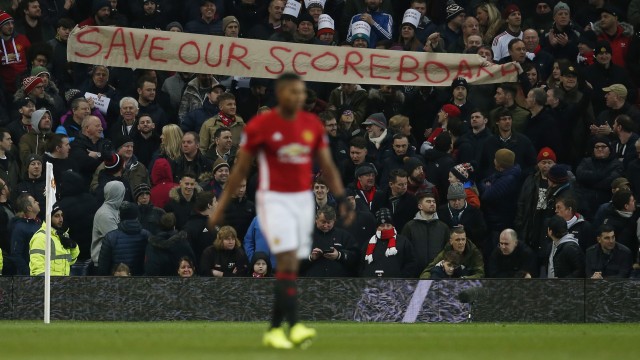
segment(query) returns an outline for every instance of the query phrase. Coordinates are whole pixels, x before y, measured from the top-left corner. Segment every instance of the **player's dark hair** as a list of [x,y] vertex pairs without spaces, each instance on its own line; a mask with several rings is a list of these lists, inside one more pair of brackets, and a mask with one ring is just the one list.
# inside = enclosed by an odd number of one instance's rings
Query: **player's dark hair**
[[284,73],[278,77],[275,81],[275,88],[278,88],[283,85],[287,83],[293,82],[302,81],[302,78],[298,75],[294,73],[289,72],[285,73]]

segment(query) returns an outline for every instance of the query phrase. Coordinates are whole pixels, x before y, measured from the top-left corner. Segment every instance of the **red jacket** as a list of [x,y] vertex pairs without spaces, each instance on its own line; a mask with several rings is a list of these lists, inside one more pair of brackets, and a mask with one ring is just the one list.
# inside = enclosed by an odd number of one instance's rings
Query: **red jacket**
[[626,61],[625,61],[628,50],[633,34],[633,27],[626,23],[619,23],[617,31],[613,38],[601,31],[598,35],[598,40],[608,41],[610,43],[612,50],[612,62],[616,65],[623,67],[625,67]]
[[[14,37],[9,40],[0,39],[4,46],[0,46],[0,77],[4,83],[5,91],[12,94],[16,92],[16,79],[18,75],[24,73],[27,68],[27,52],[31,45],[31,43],[25,35],[14,33]],[[7,49],[5,54],[3,49]]]
[[151,173],[151,180],[154,185],[151,190],[150,196],[150,200],[153,205],[159,208],[163,209],[169,201],[169,194],[170,190],[180,185],[173,182],[173,176],[170,163],[166,158],[158,158],[154,164]]

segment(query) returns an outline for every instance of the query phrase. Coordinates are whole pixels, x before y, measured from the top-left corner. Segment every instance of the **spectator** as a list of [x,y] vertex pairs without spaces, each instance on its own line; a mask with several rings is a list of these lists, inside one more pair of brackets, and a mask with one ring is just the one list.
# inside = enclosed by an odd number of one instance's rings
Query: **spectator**
[[213,212],[217,204],[217,199],[213,193],[204,191],[197,194],[193,210],[184,227],[184,230],[187,234],[189,242],[197,259],[201,258],[204,249],[211,245],[215,239],[217,233],[207,230],[207,221],[209,217]]
[[462,41],[463,34],[462,33],[463,24],[465,20],[466,13],[464,8],[454,2],[450,2],[446,7],[446,22],[439,30],[440,35],[444,41],[445,47],[451,50],[455,50],[457,43]]
[[91,69],[89,77],[80,88],[82,94],[87,92],[95,94],[100,94],[104,97],[109,98],[110,100],[106,116],[110,119],[115,119],[119,114],[119,103],[121,96],[120,91],[114,86],[109,83],[110,79],[111,70],[107,67],[100,65],[96,65]]
[[620,278],[628,278],[631,272],[632,264],[632,257],[631,252],[628,247],[616,242],[615,229],[608,225],[602,225],[598,231],[597,241],[598,243],[592,246],[587,249],[585,261],[586,265],[586,277],[593,279]]
[[160,222],[160,233],[150,236],[146,250],[144,267],[146,276],[174,276],[175,270],[180,264],[183,257],[194,259],[194,255],[193,251],[189,245],[186,232],[182,231],[178,232],[175,228],[176,220],[174,213],[167,213],[162,216]]
[[462,270],[461,278],[474,279],[483,278],[485,275],[483,259],[481,252],[473,243],[467,240],[464,227],[457,227],[452,229],[449,241],[444,248],[424,270],[419,277],[422,279],[431,279],[433,269],[440,265],[440,267],[446,253],[453,251],[462,258],[461,262]]
[[316,213],[313,237],[312,251],[308,258],[304,260],[301,265],[301,275],[307,277],[331,277],[331,278],[352,276],[355,272],[355,268],[359,261],[360,257],[360,253],[357,243],[347,231],[335,227],[336,217],[337,219],[335,208],[327,206],[323,206]]
[[170,163],[167,159],[159,158],[155,163],[151,173],[151,178],[153,185],[153,187],[150,194],[151,196],[150,200],[153,205],[162,209],[166,206],[170,199],[169,196],[171,190],[179,186],[178,184],[173,182],[173,177]]
[[105,141],[102,137],[103,129],[99,118],[92,116],[88,116],[83,120],[82,127],[82,133],[73,141],[69,155],[70,161],[74,163],[79,172],[85,180],[87,184],[90,184],[93,175],[96,169],[101,163],[101,155]]
[[268,254],[261,252],[257,252],[252,258],[250,266],[250,271],[252,272],[251,277],[256,278],[273,277],[273,268],[270,261]]
[[249,31],[247,35],[248,38],[266,40],[270,38],[275,33],[281,30],[282,21],[282,16],[286,1],[282,0],[270,0],[267,10],[267,17],[261,22],[255,22],[255,24]]
[[201,180],[205,180],[203,177],[207,177],[205,182],[203,182],[203,190],[208,191],[212,191],[217,197],[221,196],[228,179],[230,171],[230,167],[228,163],[221,159],[218,159],[214,162],[211,174],[206,174],[211,176],[205,176],[201,177]]
[[[45,203],[45,178],[43,175],[42,166],[43,168],[42,158],[36,155],[31,155],[28,161],[28,165],[23,176],[24,180],[19,183],[15,188],[16,196],[19,194],[28,194],[32,196],[40,203]],[[44,209],[42,209],[38,215],[41,219],[45,216]]]
[[547,274],[547,278],[580,278],[584,277],[585,265],[584,255],[580,248],[577,240],[572,234],[568,233],[567,222],[559,216],[554,216],[549,220],[547,232],[553,243],[551,249],[548,259]]
[[213,162],[209,159],[205,157],[199,148],[200,139],[198,134],[194,132],[187,132],[182,136],[181,149],[181,155],[173,161],[172,166],[174,181],[179,181],[184,173],[192,173],[197,180],[202,174],[212,171]]
[[319,14],[317,22],[318,30],[316,33],[318,40],[327,45],[333,46],[337,45],[337,39],[334,20],[329,15],[325,14]]
[[91,247],[91,256],[96,272],[99,268],[99,259],[102,242],[108,233],[118,228],[119,218],[119,209],[125,197],[125,186],[120,181],[112,181],[106,184],[104,193],[105,200],[95,214],[93,222],[93,227]]
[[350,106],[353,113],[355,124],[361,124],[365,119],[366,114],[367,98],[368,98],[367,91],[357,84],[352,84],[342,83],[338,88],[333,89],[329,97],[329,104],[336,109],[340,109],[347,105]]
[[266,108],[267,111],[271,109],[264,104],[267,103],[267,98],[268,80],[253,77],[249,82],[249,88],[239,88],[235,90],[236,98],[237,112],[243,119],[250,120],[259,113],[258,109]]
[[280,20],[279,31],[276,31],[267,39],[271,41],[286,42],[293,42],[293,38],[297,31],[300,20],[298,18],[300,15],[301,4],[295,1],[286,0],[284,5]]
[[139,220],[143,229],[144,229],[155,235],[159,232],[159,225],[160,219],[165,213],[163,209],[155,206],[150,202],[150,189],[149,185],[145,183],[142,183],[133,188],[133,198],[138,207],[139,215]]
[[402,230],[406,223],[410,221],[418,210],[416,197],[407,192],[408,175],[402,168],[391,171],[389,179],[389,186],[386,190],[377,193],[374,197],[371,209],[373,213],[382,208],[388,208],[392,213],[393,224],[396,228]]
[[427,15],[427,0],[410,0],[410,9],[416,10],[420,13],[418,25],[416,29],[416,38],[419,40],[423,39],[427,39],[431,34],[437,31],[437,26]]
[[150,233],[142,228],[139,219],[139,212],[136,204],[128,202],[124,202],[120,205],[119,212],[119,221],[117,229],[107,233],[102,242],[99,258],[99,262],[97,275],[105,276],[110,274],[113,266],[122,263],[126,264],[130,270],[130,274],[135,276],[144,274],[144,261],[145,251]]
[[630,161],[629,165],[626,172],[626,177],[631,184],[631,188],[632,188],[634,192],[634,196],[640,198],[640,139],[635,142],[634,146],[637,154],[634,160]]
[[81,132],[82,120],[91,114],[91,108],[89,102],[84,98],[75,98],[71,103],[71,118],[67,117],[66,121],[62,124],[57,127],[55,133],[60,134],[67,135],[71,143]]
[[[367,23],[371,28],[371,32],[368,47],[371,48],[375,48],[378,42],[383,40],[392,41],[393,21],[391,15],[382,11],[381,7],[383,0],[366,0],[366,9],[363,13],[354,15],[349,23],[353,24],[361,21]],[[351,42],[354,36],[352,28],[350,26],[347,36],[347,41]]]
[[[51,130],[52,126],[52,117],[50,112],[44,108],[40,110],[34,111],[31,117],[31,131],[21,137],[19,141],[19,145],[20,157],[22,166],[27,167],[27,163],[28,159],[31,154],[44,155],[46,145],[52,134]],[[8,135],[6,132],[4,136]]]
[[612,226],[615,231],[616,241],[630,249],[634,259],[638,252],[637,227],[638,214],[636,210],[636,201],[630,190],[619,190],[613,194],[612,203],[614,211],[609,213],[604,219],[603,224]]
[[34,197],[29,194],[21,194],[16,201],[17,216],[12,219],[10,223],[11,233],[10,245],[12,258],[17,270],[16,275],[29,275],[29,250],[30,242],[33,236],[41,227],[42,221],[37,217],[41,210],[39,203]]
[[[53,276],[66,276],[70,275],[70,268],[77,260],[79,253],[79,249],[77,243],[70,238],[64,223],[63,211],[54,203],[51,214],[51,253],[53,258],[50,263],[50,274]],[[43,222],[40,228],[32,237],[29,246],[30,262],[29,260],[30,276],[40,276],[44,275],[45,269],[45,262],[46,224]]]
[[593,30],[598,36],[598,40],[610,42],[613,52],[612,63],[621,67],[626,67],[626,57],[631,39],[634,33],[634,29],[632,25],[626,22],[619,21],[619,15],[617,10],[611,5],[605,5],[600,11],[600,20],[595,23]]
[[612,143],[612,147],[615,149],[616,157],[623,163],[623,167],[626,171],[630,162],[636,158],[638,154],[634,154],[635,143],[637,142],[640,137],[636,132],[636,125],[628,115],[618,115],[613,123],[612,130],[616,138]]
[[408,173],[408,178],[407,193],[415,196],[419,193],[424,192],[430,192],[435,194],[437,200],[437,190],[434,184],[426,180],[426,176],[424,170],[424,163],[419,159],[415,157],[405,159],[404,170]]
[[552,54],[557,59],[563,58],[572,60],[576,58],[578,52],[577,45],[580,32],[576,30],[571,22],[569,5],[561,1],[553,7],[553,18],[554,22],[552,28],[547,33],[545,37],[544,46],[545,50]]
[[[516,87],[512,84],[509,83],[499,84],[496,90],[494,98],[497,107],[490,111],[489,116],[489,120],[492,127],[499,122],[501,115],[505,114],[504,110],[508,110],[512,120],[513,131],[519,133],[524,133],[530,116],[530,112],[520,106],[516,103],[517,91]],[[500,128],[498,124],[498,129]]]
[[236,193],[232,197],[232,199],[225,211],[225,224],[237,229],[236,231],[239,237],[244,239],[252,220],[256,215],[255,205],[252,201],[248,200],[246,195],[247,185],[247,181],[243,178]]
[[[164,82],[160,91],[167,93],[170,99],[169,106],[170,104],[171,109],[178,110],[181,104],[182,95],[186,85],[193,79],[193,73],[177,72],[172,76],[168,77]],[[179,23],[173,22],[167,26],[174,26],[169,29],[177,30]],[[185,108],[184,112],[181,117],[179,112],[179,120],[184,120],[183,116],[190,110]],[[178,31],[182,33],[182,30]]]
[[393,135],[387,130],[387,121],[385,115],[381,113],[376,113],[369,116],[362,124],[366,129],[367,133],[365,137],[368,140],[367,145],[368,155],[375,159],[378,164],[383,160],[383,156],[387,150],[391,150],[392,146],[392,139]]
[[135,152],[134,152],[139,162],[146,166],[151,164],[151,160],[155,152],[160,148],[161,140],[155,130],[155,124],[150,116],[146,114],[141,114],[138,119],[137,126],[137,131],[133,132],[133,136],[131,137],[133,140]]
[[487,277],[492,278],[529,278],[536,277],[538,273],[536,262],[536,255],[526,244],[519,241],[517,234],[513,229],[506,229],[500,234],[499,243],[499,247],[493,250],[487,265]]
[[484,247],[485,239],[487,230],[483,215],[479,208],[471,206],[466,200],[466,195],[463,187],[461,183],[454,183],[450,185],[447,196],[448,203],[438,207],[437,211],[438,219],[446,224],[450,228],[463,225],[470,239],[481,251]]
[[346,188],[346,198],[349,208],[354,210],[353,217],[345,218],[340,217],[337,221],[336,226],[345,230],[351,234],[357,243],[359,249],[363,249],[368,241],[376,233],[376,219],[369,209],[361,210],[356,209],[356,192],[352,189]]
[[169,123],[169,116],[158,103],[157,92],[157,80],[149,75],[144,75],[137,80],[137,92],[138,96],[137,101],[139,114],[147,114],[152,118],[154,123],[160,129],[165,125]]
[[459,254],[454,251],[450,251],[445,253],[442,261],[435,266],[431,271],[430,276],[431,279],[441,279],[460,278],[463,276],[464,270],[461,263],[462,261],[460,254]]
[[[107,168],[107,160],[97,168],[92,181],[91,188],[99,194],[101,193],[100,189],[103,188],[109,177],[101,176],[106,169],[106,173],[118,173],[120,179],[128,190],[127,197],[133,199],[133,194],[132,190],[142,183],[149,184],[149,179],[148,172],[145,166],[138,162],[134,154],[134,144],[132,139],[128,136],[123,135],[114,139],[113,146],[120,163],[119,170],[114,169],[112,170]],[[100,195],[97,196],[100,200]]]
[[[523,32],[523,39],[527,53],[527,57],[531,57],[531,61],[535,64],[535,66],[541,73],[541,78],[546,79],[552,74],[552,70],[554,63],[554,56],[542,49],[540,43],[539,32],[533,29],[528,29]],[[546,27],[541,33],[545,33],[550,27]]]
[[16,93],[16,78],[27,70],[27,53],[31,45],[30,41],[24,34],[20,34],[15,31],[14,19],[9,13],[0,10],[0,41],[3,46],[3,56],[5,59],[0,65],[0,76],[3,81],[5,90],[10,94]]
[[170,199],[164,207],[164,210],[168,213],[174,213],[176,218],[176,228],[182,230],[188,219],[195,201],[197,194],[202,190],[196,182],[196,176],[190,173],[186,173],[181,176],[179,187],[176,187],[170,190],[169,195]]
[[254,217],[248,230],[243,242],[243,247],[245,250],[248,258],[254,259],[254,257],[263,252],[269,258],[269,262],[272,266],[272,270],[276,268],[276,262],[275,255],[271,253],[271,252],[266,239],[260,228],[258,217]]
[[61,179],[63,172],[70,170],[74,171],[76,168],[76,164],[69,159],[70,151],[69,137],[63,134],[53,134],[49,140],[45,149],[45,153],[43,157],[43,163],[51,162],[53,166],[53,174],[56,179]]
[[203,106],[187,113],[182,120],[180,127],[183,132],[193,131],[199,133],[200,133],[202,126],[204,122],[218,115],[220,111],[218,99],[219,96],[225,93],[226,88],[221,84],[215,84],[204,99]]
[[413,278],[415,278],[418,270],[413,248],[411,243],[405,236],[398,234],[396,229],[392,224],[392,215],[389,209],[383,208],[376,213],[377,223],[378,224],[376,233],[369,241],[367,245],[364,260],[362,264],[361,277]]
[[210,148],[214,146],[214,136],[217,129],[221,127],[225,127],[231,130],[233,137],[233,144],[238,146],[240,142],[240,136],[245,125],[244,121],[241,117],[236,115],[236,105],[235,96],[229,93],[225,93],[218,96],[218,105],[220,109],[220,112],[212,118],[205,121],[200,130],[200,144],[199,146],[202,153],[206,153]]
[[31,130],[31,116],[36,109],[35,103],[30,97],[25,97],[18,100],[14,103],[20,117],[20,119],[13,120],[7,125],[7,129],[11,135],[11,140],[16,139],[16,142],[20,140],[22,136]]
[[356,201],[356,210],[371,210],[373,205],[373,201],[378,192],[375,183],[375,179],[377,175],[377,168],[371,163],[363,163],[356,168],[355,173],[356,181],[353,187],[356,193],[355,197]]
[[439,219],[436,210],[436,201],[433,193],[424,192],[417,194],[418,210],[414,219],[408,222],[402,230],[402,235],[406,237],[411,244],[414,254],[417,269],[424,269],[432,261],[444,247],[449,237],[449,227]]
[[466,202],[473,207],[480,208],[481,204],[479,197],[479,191],[473,179],[475,170],[473,166],[469,163],[462,163],[452,167],[449,172],[448,177],[449,187],[453,184],[459,183],[463,186]]
[[506,28],[504,32],[497,34],[493,40],[492,49],[494,56],[494,61],[497,62],[508,55],[508,45],[511,40],[515,38],[522,39],[523,33],[521,29],[522,19],[521,13],[519,7],[514,4],[510,4],[502,12],[502,17],[506,23]]
[[418,156],[415,152],[415,147],[410,146],[408,137],[403,134],[394,134],[392,142],[392,149],[386,152],[385,159],[382,163],[382,173],[380,179],[381,188],[386,189],[389,187],[390,175],[394,170],[404,169],[405,159]]
[[178,276],[182,278],[189,278],[194,276],[195,272],[195,267],[193,261],[190,257],[184,256],[186,257],[182,257],[179,261],[178,272]]
[[221,16],[218,14],[216,5],[214,0],[200,0],[200,11],[201,17],[197,19],[188,22],[185,27],[185,32],[206,35],[220,35],[222,32],[222,27]]
[[20,169],[19,165],[13,157],[11,152],[13,143],[11,135],[7,129],[0,128],[0,178],[13,189],[17,187],[18,182],[20,178]]
[[52,79],[56,80],[58,86],[61,90],[65,90],[69,88],[73,85],[73,79],[68,69],[67,54],[66,56],[68,38],[71,31],[76,25],[75,21],[65,17],[58,19],[56,25],[56,36],[46,42],[50,46],[52,53],[50,64],[52,72]]
[[340,168],[342,175],[342,180],[344,184],[349,184],[353,182],[353,178],[356,168],[369,160],[368,158],[367,141],[362,137],[355,137],[350,140],[349,145],[349,159],[345,160],[341,165]]
[[491,130],[487,127],[488,119],[485,113],[478,109],[472,109],[470,112],[470,124],[471,130],[462,135],[462,139],[469,142],[471,146],[475,151],[475,156],[474,160],[478,163],[480,158],[485,141],[492,136]]
[[455,163],[451,155],[452,147],[452,140],[450,135],[448,132],[444,132],[436,137],[434,143],[434,148],[428,150],[424,153],[425,159],[425,169],[426,179],[436,186],[440,199],[443,200],[446,196],[449,184],[449,169],[453,168]]
[[333,111],[323,111],[317,115],[323,124],[329,141],[329,147],[335,164],[340,164],[347,160],[348,156],[347,151],[347,146],[342,137],[339,136],[338,129],[338,124]]
[[179,106],[178,115],[180,122],[184,121],[187,114],[192,111],[203,107],[204,100],[212,90],[212,87],[218,83],[212,75],[208,74],[197,74],[195,78],[188,82],[184,88]]
[[200,275],[208,277],[241,277],[247,275],[248,271],[248,260],[234,228],[229,226],[223,226],[218,232],[217,236],[213,244],[205,249],[202,255],[200,269]]
[[325,206],[330,206],[336,209],[337,205],[334,199],[329,196],[329,189],[326,183],[323,178],[319,175],[314,179],[313,184],[313,188],[312,190],[314,194],[315,201],[316,207],[316,211]]
[[[616,119],[621,115],[626,115],[632,120],[630,124],[636,129],[640,124],[640,110],[631,103],[627,101],[628,92],[626,87],[621,84],[613,84],[602,89],[605,93],[606,105],[607,109],[603,110],[598,116],[596,120],[596,124],[591,126],[591,131],[592,135],[609,136],[613,133],[615,135],[614,127]],[[595,125],[599,126],[596,130]]]
[[559,119],[555,119],[552,112],[548,110],[545,106],[547,102],[547,95],[544,89],[538,88],[534,88],[529,91],[526,100],[527,108],[531,113],[531,117],[529,120],[524,133],[531,141],[536,151],[540,151],[543,148],[547,147],[560,152],[564,152],[564,144],[559,134],[556,124]]

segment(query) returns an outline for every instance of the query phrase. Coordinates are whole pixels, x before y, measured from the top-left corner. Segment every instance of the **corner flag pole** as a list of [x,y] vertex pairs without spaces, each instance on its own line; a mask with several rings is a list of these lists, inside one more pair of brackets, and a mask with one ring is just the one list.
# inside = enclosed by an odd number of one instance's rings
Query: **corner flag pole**
[[46,164],[46,214],[45,219],[46,225],[45,250],[44,291],[44,324],[50,324],[50,289],[51,271],[50,267],[51,255],[51,212],[56,199],[55,196],[55,182],[53,174],[53,167],[52,163],[48,162]]

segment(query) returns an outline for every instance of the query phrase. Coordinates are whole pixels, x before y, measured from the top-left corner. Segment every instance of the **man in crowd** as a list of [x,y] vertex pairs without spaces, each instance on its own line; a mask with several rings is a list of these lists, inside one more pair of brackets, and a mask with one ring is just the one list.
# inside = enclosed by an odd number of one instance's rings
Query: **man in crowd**
[[536,277],[538,273],[536,256],[530,248],[524,243],[519,241],[516,232],[512,229],[506,229],[501,232],[499,240],[499,247],[493,250],[487,265],[487,277],[492,278],[529,278]]
[[492,49],[494,56],[494,61],[498,62],[503,58],[508,56],[508,43],[514,38],[522,39],[523,33],[521,30],[522,18],[520,10],[518,6],[514,4],[506,6],[502,13],[502,17],[506,23],[506,30],[495,37],[492,45]]
[[169,118],[167,114],[157,102],[157,80],[147,75],[148,76],[143,76],[137,81],[138,107],[138,114],[148,114],[160,130],[165,125],[169,123]]
[[[79,248],[77,243],[71,238],[64,226],[64,220],[63,213],[59,206],[54,203],[51,215],[51,249],[53,258],[50,263],[51,276],[66,276],[70,275],[70,268],[76,261],[79,255]],[[33,236],[29,245],[29,267],[31,276],[43,276],[45,271],[45,261],[46,225],[43,221],[40,228]]]
[[565,220],[558,216],[554,216],[549,220],[547,233],[552,242],[547,264],[547,278],[580,278],[584,277],[585,267],[584,255],[581,250],[577,240],[573,235],[568,232],[567,224]]
[[27,166],[26,162],[31,154],[43,155],[48,141],[52,134],[52,114],[46,109],[41,109],[33,112],[31,119],[31,128],[29,132],[23,135],[18,145],[21,163],[25,167]]
[[185,32],[206,35],[218,35],[222,33],[222,24],[220,16],[217,12],[217,8],[214,0],[200,0],[200,18],[188,22],[185,27]]
[[173,213],[176,218],[176,229],[182,229],[186,223],[194,205],[197,195],[200,191],[195,174],[186,172],[180,176],[179,187],[173,188],[169,193],[170,201],[165,205],[164,210],[168,213]]
[[119,181],[112,181],[107,183],[104,189],[104,202],[94,215],[91,248],[91,257],[94,267],[94,273],[99,267],[99,260],[102,242],[108,233],[118,228],[119,218],[119,209],[125,197],[125,187],[123,183]]
[[602,225],[598,230],[597,241],[598,243],[592,246],[587,249],[585,261],[586,265],[586,277],[593,279],[618,278],[628,278],[630,274],[633,260],[629,248],[621,244],[616,242],[615,229],[609,225]]
[[103,145],[106,141],[102,138],[103,130],[100,119],[96,116],[90,115],[85,118],[82,123],[82,132],[72,143],[69,155],[70,161],[74,163],[76,168],[85,179],[86,183],[89,184],[95,171],[102,161],[102,155]]
[[[371,33],[369,39],[369,48],[375,48],[378,42],[384,40],[392,41],[393,25],[393,21],[392,16],[382,11],[381,6],[384,0],[366,0],[366,11],[363,13],[354,15],[351,19],[350,24],[360,21],[363,21],[371,26]],[[351,41],[352,35],[351,27],[349,27],[349,31],[347,35],[347,41]]]
[[415,197],[407,192],[408,176],[406,172],[402,169],[392,170],[389,176],[388,189],[378,193],[374,196],[371,211],[376,212],[382,208],[386,208],[390,210],[392,214],[393,224],[397,229],[402,230],[405,224],[413,218],[418,209],[417,205],[417,201]]
[[205,157],[199,148],[199,135],[194,132],[188,132],[183,135],[181,147],[181,156],[173,162],[172,169],[175,182],[179,182],[183,174],[188,173],[195,175],[195,179],[197,180],[201,174],[211,171],[213,163],[211,160]]
[[449,186],[447,194],[447,203],[438,207],[437,212],[438,218],[450,228],[458,226],[464,226],[465,230],[469,237],[469,240],[473,242],[479,249],[483,249],[487,230],[485,221],[481,210],[469,205],[466,200],[466,195],[463,183],[454,183]]
[[234,145],[239,146],[241,134],[245,124],[244,120],[236,114],[236,100],[234,95],[229,93],[223,93],[217,97],[218,106],[220,110],[218,114],[204,122],[199,132],[200,141],[199,145],[200,149],[205,154],[214,144],[215,133],[218,128],[225,127],[231,131]]
[[356,203],[356,210],[367,211],[371,211],[374,199],[378,193],[376,185],[377,168],[371,163],[363,163],[356,168],[355,173],[356,182],[353,186],[356,193],[355,197]]
[[353,175],[357,167],[366,162],[368,153],[366,140],[361,136],[352,138],[349,144],[349,159],[344,160],[340,165],[340,170],[342,175],[342,179],[344,184],[350,184],[353,180]]
[[12,228],[10,243],[12,257],[17,269],[17,275],[29,275],[29,247],[30,241],[35,233],[40,229],[42,221],[37,217],[41,210],[39,203],[34,197],[26,193],[20,195],[16,201],[16,209],[20,215],[12,219]]
[[452,251],[456,253],[461,257],[462,273],[461,277],[473,279],[483,278],[485,275],[484,264],[482,254],[478,248],[471,242],[467,239],[464,227],[460,227],[453,228],[450,234],[449,242],[444,247],[444,248],[424,270],[419,277],[422,279],[431,279],[433,270],[437,266],[441,266],[446,253]]
[[0,177],[5,183],[9,185],[10,189],[15,189],[20,179],[20,168],[18,163],[11,153],[13,143],[11,135],[8,130],[0,128]]
[[498,86],[494,97],[497,107],[492,110],[488,116],[492,127],[498,122],[501,111],[505,109],[509,111],[513,120],[513,128],[515,132],[523,133],[526,127],[530,114],[527,110],[519,106],[515,101],[517,93],[516,87],[513,84],[505,83]]

